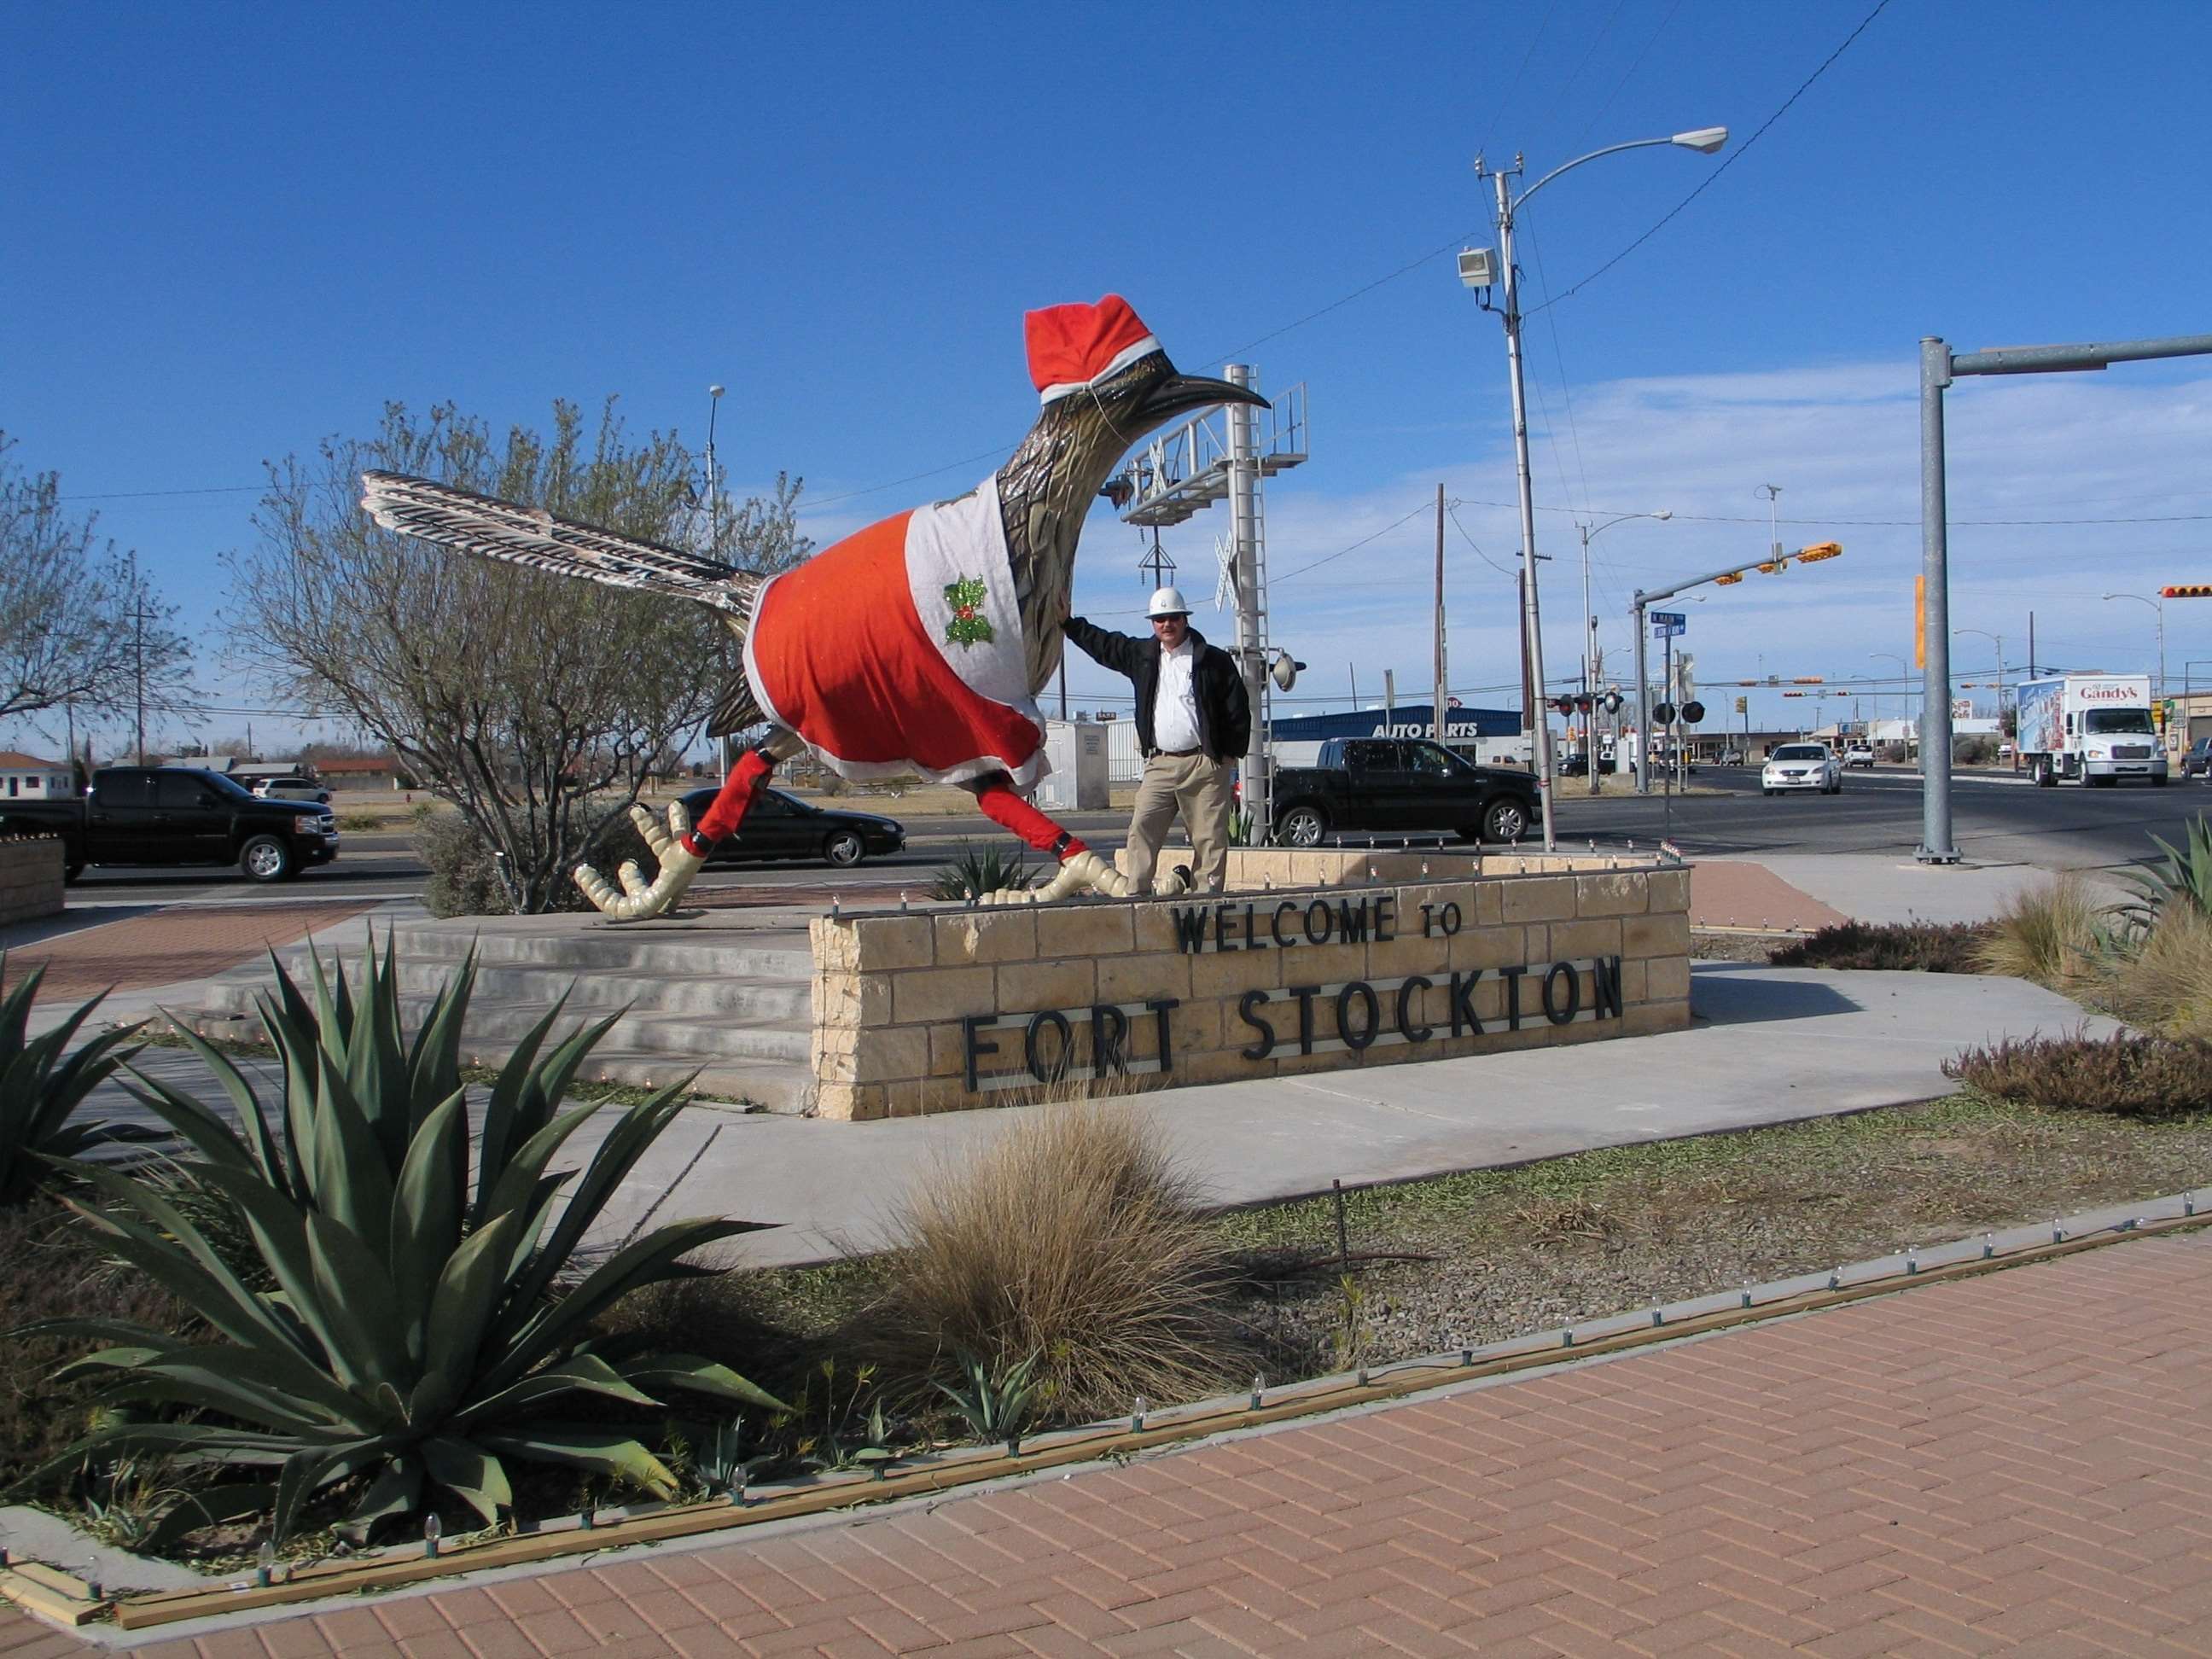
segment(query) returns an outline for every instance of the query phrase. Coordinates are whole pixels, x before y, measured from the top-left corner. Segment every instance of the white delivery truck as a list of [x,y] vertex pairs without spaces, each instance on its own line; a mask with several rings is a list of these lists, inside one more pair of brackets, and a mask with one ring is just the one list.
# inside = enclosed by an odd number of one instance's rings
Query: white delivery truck
[[2114,786],[2124,778],[2141,778],[2161,787],[2168,781],[2168,764],[2153,721],[2149,681],[2147,676],[2069,674],[2022,683],[2017,689],[2019,759],[2039,786],[2051,787],[2063,780],[2094,786]]

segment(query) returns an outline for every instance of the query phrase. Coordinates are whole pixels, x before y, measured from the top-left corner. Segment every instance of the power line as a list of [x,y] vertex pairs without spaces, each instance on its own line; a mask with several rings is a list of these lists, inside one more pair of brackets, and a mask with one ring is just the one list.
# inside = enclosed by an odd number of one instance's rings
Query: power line
[[1598,269],[1558,295],[1523,314],[1532,315],[1565,301],[1620,263],[1662,229],[1715,183],[1762,137],[1816,81],[1832,66],[1889,4],[1891,0],[1879,0],[1874,9],[1762,125],[1718,166],[1707,173],[1696,187],[1654,225]]

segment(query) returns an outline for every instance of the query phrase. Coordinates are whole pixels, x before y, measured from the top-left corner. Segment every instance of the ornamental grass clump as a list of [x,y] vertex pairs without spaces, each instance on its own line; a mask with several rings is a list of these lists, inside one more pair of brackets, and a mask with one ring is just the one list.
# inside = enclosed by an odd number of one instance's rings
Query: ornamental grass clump
[[2114,944],[2106,915],[2078,877],[2069,872],[2039,886],[2017,891],[1990,926],[1990,932],[1975,953],[1984,972],[2026,979],[2070,995],[2095,976]]
[[[57,1175],[57,1161],[75,1158],[103,1146],[162,1138],[151,1126],[82,1120],[77,1114],[88,1093],[139,1050],[128,1045],[139,1026],[115,1029],[92,1037],[64,1058],[70,1044],[104,998],[105,992],[74,1010],[58,1026],[33,1039],[26,1032],[45,969],[41,967],[22,976],[0,1001],[0,1206],[21,1204]],[[6,981],[6,955],[0,951],[0,984]]]
[[160,1187],[107,1168],[75,1166],[106,1203],[71,1205],[107,1249],[186,1305],[208,1328],[187,1337],[154,1323],[117,1319],[52,1319],[18,1334],[100,1340],[109,1345],[61,1370],[56,1380],[99,1376],[103,1403],[140,1408],[147,1420],[107,1422],[26,1477],[24,1486],[64,1476],[92,1458],[168,1455],[248,1475],[197,1496],[210,1514],[268,1508],[277,1540],[295,1528],[305,1507],[343,1486],[356,1533],[451,1494],[492,1525],[514,1505],[506,1460],[571,1466],[673,1497],[677,1480],[617,1413],[659,1413],[671,1390],[772,1413],[781,1403],[723,1364],[595,1337],[592,1322],[632,1289],[707,1272],[682,1258],[749,1225],[710,1218],[675,1222],[627,1241],[576,1275],[580,1248],[624,1180],[681,1108],[681,1082],[628,1109],[576,1170],[551,1174],[551,1164],[599,1106],[561,1109],[570,1081],[617,1015],[547,1046],[558,1005],[520,1043],[484,1098],[475,1160],[458,1048],[476,969],[473,957],[445,982],[410,1044],[401,1030],[398,965],[389,940],[380,964],[373,943],[360,992],[314,961],[312,1000],[282,970],[258,1005],[285,1078],[273,1113],[229,1058],[185,1033],[227,1093],[239,1127],[168,1084],[141,1076],[139,1096],[196,1153],[183,1167],[237,1207],[271,1288],[257,1288]]
[[880,1361],[885,1377],[918,1397],[970,1385],[975,1372],[1003,1376],[1035,1358],[1022,1375],[1039,1416],[1075,1421],[1126,1411],[1137,1395],[1164,1402],[1203,1397],[1250,1370],[1249,1351],[1226,1301],[1230,1269],[1200,1217],[1196,1184],[1170,1158],[1148,1117],[1126,1108],[1060,1102],[1025,1117],[966,1161],[919,1181],[898,1213],[881,1297],[848,1330],[848,1343]]

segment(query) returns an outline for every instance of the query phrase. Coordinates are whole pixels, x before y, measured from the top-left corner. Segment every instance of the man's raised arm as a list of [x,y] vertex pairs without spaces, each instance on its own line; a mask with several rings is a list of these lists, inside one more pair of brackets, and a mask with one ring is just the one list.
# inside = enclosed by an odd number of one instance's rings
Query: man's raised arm
[[1099,628],[1079,617],[1071,617],[1062,624],[1066,638],[1102,665],[1125,675],[1134,676],[1138,672],[1144,642],[1133,637]]

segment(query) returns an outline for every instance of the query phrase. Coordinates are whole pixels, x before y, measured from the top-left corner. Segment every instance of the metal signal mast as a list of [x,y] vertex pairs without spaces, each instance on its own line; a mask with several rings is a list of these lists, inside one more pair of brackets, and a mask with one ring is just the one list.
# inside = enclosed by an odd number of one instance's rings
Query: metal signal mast
[[[1243,769],[1243,805],[1251,815],[1254,842],[1265,842],[1273,829],[1268,756],[1270,682],[1287,692],[1295,679],[1296,665],[1285,653],[1270,664],[1267,618],[1263,479],[1307,460],[1306,387],[1302,381],[1273,398],[1266,410],[1242,404],[1217,409],[1153,438],[1104,489],[1124,521],[1144,529],[1179,525],[1224,498],[1231,507],[1231,532],[1226,572],[1236,609],[1237,638],[1231,653],[1241,666],[1254,718]],[[1229,364],[1223,377],[1234,384],[1257,389],[1256,372],[1251,365]],[[1142,568],[1155,574],[1158,567],[1149,559]]]

